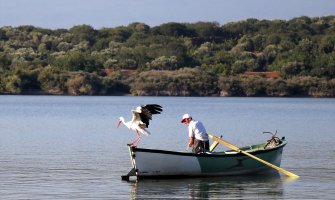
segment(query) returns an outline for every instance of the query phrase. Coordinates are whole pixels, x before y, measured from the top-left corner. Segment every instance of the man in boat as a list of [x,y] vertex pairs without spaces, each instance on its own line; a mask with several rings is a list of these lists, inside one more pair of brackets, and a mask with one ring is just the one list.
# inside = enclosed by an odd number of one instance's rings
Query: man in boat
[[195,153],[203,153],[207,151],[209,151],[209,138],[205,128],[202,122],[191,119],[193,118],[188,114],[184,114],[182,118],[181,124],[182,123],[183,123],[188,126],[189,138],[189,142],[188,146],[191,147],[192,147],[192,152]]

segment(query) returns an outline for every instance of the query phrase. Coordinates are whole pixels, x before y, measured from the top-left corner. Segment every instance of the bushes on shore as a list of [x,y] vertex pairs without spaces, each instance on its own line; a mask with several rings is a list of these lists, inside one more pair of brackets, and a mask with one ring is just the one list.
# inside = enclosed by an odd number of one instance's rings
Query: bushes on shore
[[218,93],[217,83],[216,76],[213,74],[200,69],[200,68],[184,68],[179,70],[171,71],[166,70],[162,71],[151,71],[143,72],[131,78],[130,83],[131,88],[131,92],[133,95],[144,96],[150,95],[151,96],[208,96],[217,95]]
[[[0,27],[0,94],[48,94],[71,95],[129,95],[210,96],[303,96],[334,97],[335,59],[335,16],[330,16],[310,18],[303,16],[287,20],[266,20],[248,19],[223,25],[213,22],[181,23],[168,23],[153,27],[140,23],[133,23],[127,26],[111,28],[103,28],[96,30],[88,25],[80,25],[67,29],[51,30],[32,26]],[[279,71],[282,77],[268,79],[256,76],[244,76],[245,72],[268,72]]]
[[307,76],[295,76],[287,79],[281,78],[267,78],[260,76],[248,76],[244,75],[234,76],[218,76],[199,67],[195,68],[185,68],[171,71],[167,70],[153,70],[140,72],[130,75],[121,71],[116,71],[107,76],[100,76],[94,73],[82,72],[77,72],[65,73],[50,67],[46,67],[33,70],[17,70],[12,74],[2,73],[0,81],[0,93],[8,94],[42,94],[65,95],[123,95],[146,96],[226,96],[249,97],[257,97],[261,96],[278,97],[298,96],[305,97],[335,97],[335,79],[330,79]]
[[292,96],[303,97],[335,97],[335,79],[329,79],[312,77],[308,76],[298,77],[293,77],[288,79],[276,78],[248,77],[241,76],[237,77],[220,77],[218,85],[221,91],[221,96],[242,96],[253,97],[258,96],[281,97],[288,97]]

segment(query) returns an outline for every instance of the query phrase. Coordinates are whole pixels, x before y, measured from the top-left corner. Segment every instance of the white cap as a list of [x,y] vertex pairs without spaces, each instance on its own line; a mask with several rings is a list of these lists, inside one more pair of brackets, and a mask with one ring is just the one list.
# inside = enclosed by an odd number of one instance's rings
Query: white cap
[[181,124],[182,123],[183,123],[184,120],[188,118],[190,118],[192,117],[188,114],[184,114],[182,118]]

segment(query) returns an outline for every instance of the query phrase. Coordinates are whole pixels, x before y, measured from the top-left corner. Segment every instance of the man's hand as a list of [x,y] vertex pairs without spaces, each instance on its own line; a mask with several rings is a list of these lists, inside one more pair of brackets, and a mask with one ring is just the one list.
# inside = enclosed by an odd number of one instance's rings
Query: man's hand
[[189,140],[189,142],[188,146],[191,147],[193,146],[194,142],[194,138],[192,136]]

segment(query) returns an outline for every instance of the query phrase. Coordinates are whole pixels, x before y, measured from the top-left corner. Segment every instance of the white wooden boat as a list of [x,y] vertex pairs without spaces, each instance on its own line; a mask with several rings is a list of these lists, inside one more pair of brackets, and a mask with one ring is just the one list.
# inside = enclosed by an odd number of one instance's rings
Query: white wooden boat
[[[232,150],[221,152],[209,152],[202,154],[196,154],[192,153],[153,149],[139,148],[132,146],[128,146],[132,165],[132,170],[126,175],[121,178],[125,180],[129,179],[129,176],[135,176],[139,178],[188,177],[189,176],[215,176],[236,175],[240,175],[256,173],[262,173],[273,170],[272,168],[242,153]],[[271,164],[280,167],[283,149],[287,142],[284,137],[279,139],[277,144],[272,147],[266,146],[266,143],[248,146],[239,149],[259,158]]]

